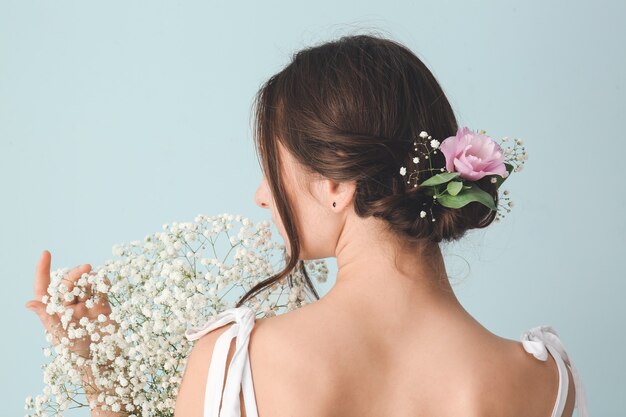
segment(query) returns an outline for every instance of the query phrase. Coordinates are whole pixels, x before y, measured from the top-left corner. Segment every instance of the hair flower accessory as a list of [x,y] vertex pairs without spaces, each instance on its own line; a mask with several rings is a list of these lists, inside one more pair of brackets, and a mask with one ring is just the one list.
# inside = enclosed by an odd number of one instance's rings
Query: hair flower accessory
[[488,136],[484,134],[471,132],[466,126],[458,130],[457,134],[446,139],[439,147],[446,159],[446,170],[449,172],[459,172],[459,177],[471,180],[476,180],[480,179],[486,175],[495,174],[505,178],[508,174],[504,162],[504,156],[499,145]]
[[[409,174],[408,185],[414,179],[414,187],[426,187],[425,192],[433,197],[433,201],[443,206],[451,208],[460,208],[471,202],[478,202],[497,212],[496,221],[503,217],[502,211],[510,212],[513,205],[512,201],[500,205],[503,210],[496,206],[493,198],[490,194],[479,187],[475,182],[489,176],[491,183],[495,183],[497,190],[513,171],[517,172],[521,171],[528,156],[521,139],[515,139],[512,147],[504,148],[487,135],[485,131],[473,132],[467,127],[458,128],[456,136],[451,136],[440,142],[423,131],[418,135],[423,139],[429,139],[430,149],[425,141],[419,143],[414,140],[414,150],[418,151],[418,144],[426,148],[426,152],[418,152],[423,158],[429,162],[429,168],[420,170],[417,168],[420,161],[420,156],[414,156],[411,161],[416,165],[416,169]],[[437,168],[432,166],[430,155],[442,151],[445,158],[445,167]],[[418,184],[420,173],[426,171],[441,171]],[[406,176],[407,171],[406,167],[402,166],[399,171],[402,176]],[[509,200],[508,196],[509,192],[504,190],[502,199]],[[423,209],[420,213],[421,218],[426,217],[426,213]],[[505,137],[501,141],[505,142],[509,139]]]

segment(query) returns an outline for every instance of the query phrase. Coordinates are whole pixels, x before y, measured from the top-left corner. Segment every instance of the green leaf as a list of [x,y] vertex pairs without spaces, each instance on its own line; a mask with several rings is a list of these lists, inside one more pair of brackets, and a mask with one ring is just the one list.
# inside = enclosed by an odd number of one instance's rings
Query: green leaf
[[511,173],[512,173],[514,168],[513,165],[505,162],[504,164],[509,175],[505,178],[504,178],[499,175],[495,175],[492,177],[496,178],[496,188],[499,188],[504,181],[509,178]]
[[418,185],[425,186],[430,186],[442,184],[447,182],[461,175],[457,172],[446,172],[439,174],[435,175],[429,178],[420,184]]
[[453,196],[457,195],[461,190],[463,187],[463,182],[461,181],[452,181],[448,183],[447,188],[448,193]]
[[474,185],[472,185],[470,189],[464,190],[456,195],[448,195],[444,194],[436,198],[440,205],[452,208],[460,208],[471,202],[478,202],[493,210],[497,210],[493,199],[490,194]]

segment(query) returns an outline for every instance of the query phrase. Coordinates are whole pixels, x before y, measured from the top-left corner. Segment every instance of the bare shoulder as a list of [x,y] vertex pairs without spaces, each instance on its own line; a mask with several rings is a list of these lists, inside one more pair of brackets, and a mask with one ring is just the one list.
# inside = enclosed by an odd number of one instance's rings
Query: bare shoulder
[[[482,332],[467,332],[462,336],[449,336],[454,343],[438,346],[420,342],[379,345],[369,329],[347,328],[322,309],[311,305],[281,315],[257,320],[250,337],[250,358],[259,415],[303,415],[302,403],[307,403],[306,415],[317,416],[336,415],[339,409],[341,415],[348,416],[388,411],[389,404],[394,404],[394,415],[412,415],[436,412],[440,415],[458,415],[460,410],[466,415],[507,417],[550,416],[558,391],[558,369],[554,360],[540,361],[525,351],[521,343]],[[566,407],[564,416],[570,416],[567,411],[573,404]],[[381,381],[396,381],[387,385]],[[432,381],[447,381],[433,385]],[[450,391],[458,394],[450,397]]]
[[[547,404],[548,412],[542,415],[550,416],[557,399],[559,380],[559,373],[557,363],[551,354],[548,355],[548,361],[542,361],[538,360],[524,350],[520,341],[513,341],[526,356],[531,365],[527,367],[527,372],[526,376],[532,380],[525,382],[531,384],[535,381],[538,381],[538,386],[542,388],[539,392],[534,392],[535,402]],[[567,376],[562,376],[568,378],[568,391],[562,417],[571,417],[574,411],[576,391],[573,376],[569,367],[570,366],[566,366],[567,372]],[[540,395],[543,391],[544,395]]]
[[[502,354],[493,359],[496,363],[491,373],[485,379],[485,386],[492,394],[485,393],[485,398],[491,398],[485,404],[488,408],[485,415],[505,415],[514,417],[530,415],[543,416],[550,416],[557,398],[559,383],[559,376],[558,367],[553,357],[549,355],[546,361],[539,360],[525,350],[521,342],[514,340],[500,338],[502,342]],[[569,387],[567,399],[562,417],[572,417],[575,399],[575,388],[572,376],[568,366]]]
[[[303,348],[310,345],[301,337],[307,332],[297,331],[307,327],[302,325],[299,309],[276,316],[263,318],[256,318],[250,334],[248,349],[255,396],[260,415],[276,415],[293,409],[293,414],[302,415],[302,402],[296,399],[306,398],[305,389],[310,393],[311,381],[319,374],[320,364],[302,360],[302,358],[312,359],[311,355],[304,353]],[[202,336],[194,344],[189,354],[176,399],[174,417],[202,417],[204,412],[204,399],[208,373],[217,339],[234,323],[229,323]],[[226,360],[224,380],[228,377],[228,366],[234,354],[235,339],[232,339]],[[311,415],[315,415],[314,407],[306,408],[311,411]],[[246,416],[245,409],[242,404],[242,416]],[[298,384],[298,380],[305,382],[304,375],[308,383]],[[243,403],[242,395],[239,400]],[[306,368],[307,363],[311,368]]]
[[[203,412],[205,391],[210,363],[217,339],[233,324],[229,324],[214,330],[200,337],[194,344],[187,359],[183,375],[176,398],[174,417],[203,417]],[[229,352],[228,361],[232,356],[232,352]]]
[[[276,316],[257,319],[251,333],[249,350],[251,362],[257,362],[259,368],[264,364],[268,364],[268,368],[279,364],[282,372],[278,373],[274,372],[273,379],[281,378],[293,385],[294,377],[301,377],[303,372],[310,378],[320,378],[324,376],[324,371],[333,367],[326,365],[335,345],[339,342],[334,335],[330,321],[332,317],[312,303]],[[307,390],[311,390],[310,385]]]
[[[557,396],[559,379],[557,365],[551,355],[547,361],[541,361],[525,351],[521,342],[478,331],[461,332],[459,327],[439,345],[430,338],[416,338],[412,343],[378,344],[370,328],[361,333],[355,326],[347,328],[322,310],[310,305],[278,316],[256,319],[250,335],[248,348],[257,408],[260,416],[276,415],[323,416],[335,415],[354,416],[369,412],[383,412],[393,403],[395,416],[426,414],[437,409],[438,415],[458,415],[461,409],[465,415],[508,417],[550,416]],[[203,413],[203,400],[208,371],[216,341],[230,325],[226,325],[207,334],[196,342],[189,356],[176,403],[175,417],[201,417]],[[568,368],[570,381],[568,397],[563,416],[572,417],[575,393],[571,373]],[[234,348],[232,343],[227,362],[231,360]],[[439,385],[431,381],[446,381]],[[451,397],[450,392],[458,393]]]
[[[257,319],[250,335],[249,352],[254,389],[259,415],[297,415],[302,417],[328,415],[324,405],[329,402],[328,398],[332,393],[332,375],[328,352],[328,336],[320,325],[319,316],[311,313],[313,303],[276,316]],[[308,404],[303,409],[302,404]]]

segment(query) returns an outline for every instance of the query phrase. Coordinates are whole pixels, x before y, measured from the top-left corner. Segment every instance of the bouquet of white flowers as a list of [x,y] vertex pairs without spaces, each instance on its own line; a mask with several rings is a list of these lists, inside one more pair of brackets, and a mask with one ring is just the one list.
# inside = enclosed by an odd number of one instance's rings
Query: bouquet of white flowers
[[[51,357],[50,362],[43,366],[45,387],[41,395],[27,397],[25,409],[34,412],[26,416],[61,416],[64,410],[82,407],[122,413],[130,417],[173,416],[176,397],[188,355],[193,343],[184,338],[186,328],[200,325],[227,308],[233,307],[241,294],[265,278],[275,273],[272,258],[277,248],[285,254],[284,245],[272,241],[268,221],[260,222],[255,228],[250,220],[238,215],[223,214],[213,217],[198,215],[194,222],[165,224],[162,231],[145,237],[143,242],[134,241],[127,245],[114,245],[113,253],[119,260],[110,260],[90,273],[83,273],[71,290],[64,282],[69,269],[65,268],[52,272],[48,294],[41,300],[46,306],[47,314],[59,316],[63,332],[56,335],[46,331],[46,341],[55,343],[43,349],[44,356]],[[303,275],[298,271],[290,276],[289,283],[277,283],[253,297],[247,304],[261,316],[269,316],[295,309],[307,303]],[[92,320],[85,314],[78,321],[72,319],[74,312],[69,303],[75,296],[86,300],[85,306],[90,309],[104,297],[110,304],[110,315],[100,314]],[[328,269],[324,260],[305,261],[307,273],[319,282],[326,282]],[[90,338],[89,354],[82,355],[72,348],[74,341]],[[241,223],[238,233],[232,235],[233,220]],[[90,393],[100,393],[89,400],[80,401]],[[228,252],[222,257],[217,255],[222,246]]]

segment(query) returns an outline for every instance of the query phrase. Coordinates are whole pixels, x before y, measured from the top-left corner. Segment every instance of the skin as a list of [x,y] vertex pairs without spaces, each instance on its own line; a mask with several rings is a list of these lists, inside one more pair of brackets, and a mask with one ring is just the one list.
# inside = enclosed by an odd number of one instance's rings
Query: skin
[[[43,296],[47,294],[51,279],[50,274],[50,268],[52,255],[48,250],[44,250],[40,257],[35,270],[34,299],[26,302],[25,307],[34,312],[41,322],[46,332],[52,334],[52,344],[56,346],[62,338],[68,336],[67,331],[61,326],[60,313],[55,313],[51,315],[46,312],[46,305],[41,301]],[[76,297],[72,300],[64,302],[64,306],[73,308],[74,312],[69,323],[77,323],[83,316],[92,320],[96,319],[101,313],[108,318],[100,325],[105,326],[109,324],[118,325],[115,321],[108,319],[111,312],[111,307],[107,298],[102,296],[90,310],[85,306],[91,289],[91,284],[86,284],[86,296],[81,298]],[[90,272],[92,268],[90,264],[84,264],[71,269],[67,275],[67,280],[62,284],[68,288],[68,292],[73,290],[75,284],[82,275]],[[78,369],[81,373],[84,387],[87,394],[88,400],[96,399],[99,393],[93,388],[93,376],[89,367],[83,367]],[[88,336],[81,339],[75,339],[69,350],[86,358],[89,357],[91,340]],[[96,406],[91,412],[91,416],[106,417],[118,417],[126,414],[105,411]],[[105,283],[110,284],[109,279],[105,278]]]
[[[418,249],[385,233],[382,221],[371,217],[363,220],[352,210],[355,182],[336,183],[320,176],[309,176],[286,149],[279,144],[280,157],[284,164],[284,177],[300,223],[302,246],[301,259],[336,258],[338,267],[335,286],[318,301],[283,315],[258,320],[252,333],[249,349],[259,416],[383,416],[550,416],[557,395],[558,371],[552,356],[548,362],[539,361],[524,350],[521,342],[498,337],[483,326],[462,307],[447,279],[443,257],[438,247],[430,256],[420,255]],[[286,243],[287,237],[265,177],[253,196],[257,205],[271,211],[272,218]],[[570,393],[564,416],[571,416],[573,407],[573,382]]]
[[[422,416],[507,417],[550,416],[557,395],[558,372],[555,360],[540,361],[525,351],[520,342],[499,337],[484,327],[462,307],[447,280],[443,258],[437,246],[428,258],[412,247],[385,233],[380,219],[360,219],[352,209],[355,186],[353,182],[338,183],[308,174],[283,147],[279,146],[285,180],[297,213],[302,242],[301,259],[337,258],[338,271],[335,286],[319,300],[279,316],[257,319],[250,336],[249,353],[258,412],[261,417],[278,416],[318,417],[333,416]],[[206,334],[196,342],[189,356],[176,401],[175,417],[202,417],[207,374],[216,340],[227,329],[227,325]],[[254,194],[256,204],[270,211],[277,228],[287,244],[287,237],[265,177]],[[27,303],[35,305],[49,283],[50,260],[45,251],[36,269],[35,299]],[[563,416],[572,417],[574,402],[574,388],[571,372],[568,399]],[[234,340],[227,359],[227,366],[234,351]],[[100,416],[120,416],[124,414],[108,413]],[[75,269],[73,276],[77,279],[80,271]],[[242,401],[242,417],[247,413]]]

